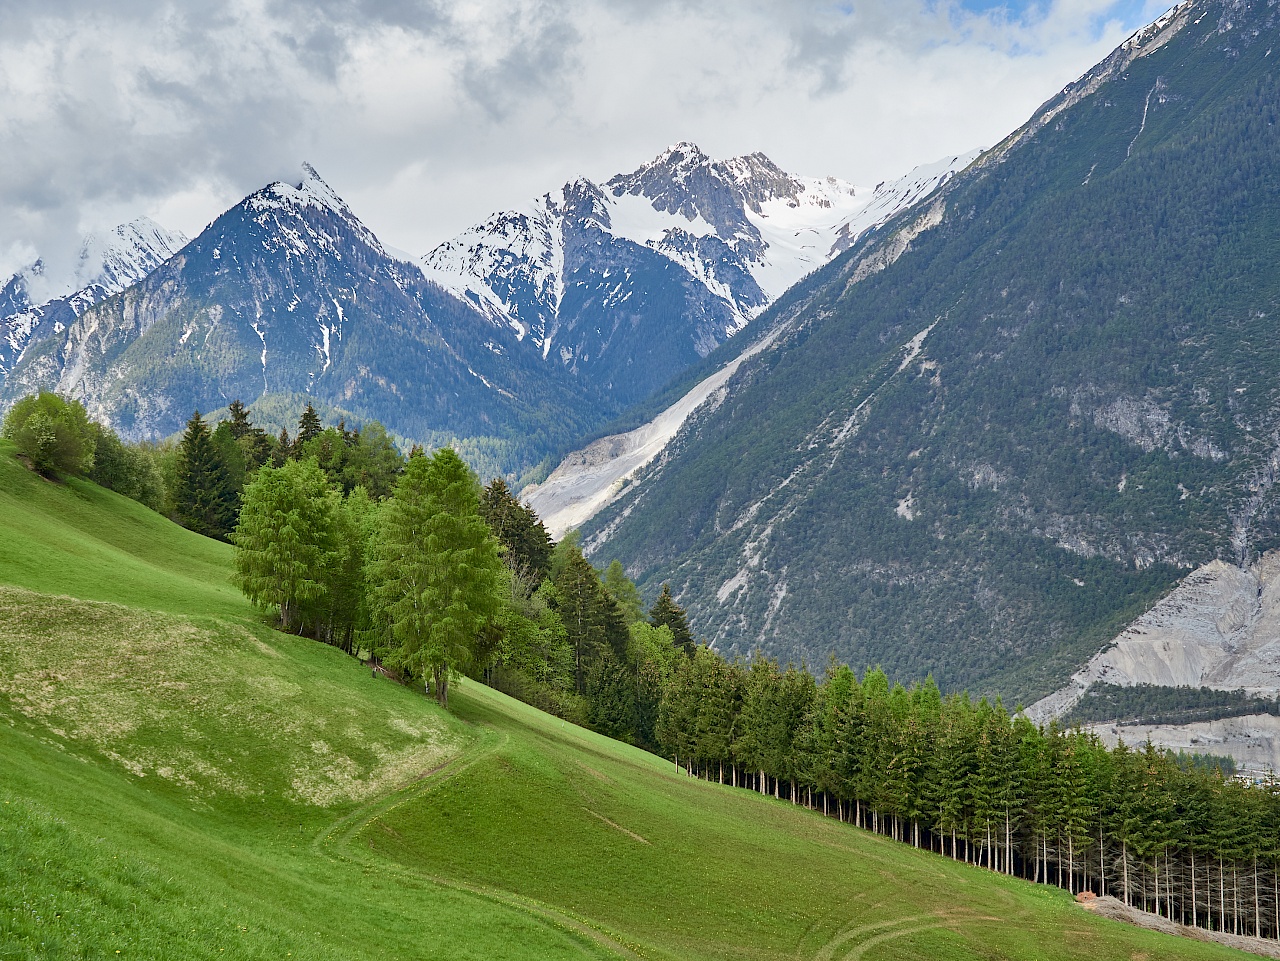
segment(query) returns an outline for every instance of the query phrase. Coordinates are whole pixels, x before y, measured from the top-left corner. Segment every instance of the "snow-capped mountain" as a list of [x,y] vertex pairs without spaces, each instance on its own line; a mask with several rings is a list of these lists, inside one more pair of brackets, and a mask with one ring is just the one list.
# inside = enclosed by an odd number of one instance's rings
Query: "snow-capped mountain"
[[272,183],[238,203],[144,279],[31,342],[9,374],[0,396],[10,401],[34,389],[51,388],[83,400],[92,415],[130,438],[161,437],[178,430],[194,409],[215,410],[238,398],[250,404],[263,395],[303,395],[361,419],[378,419],[400,435],[425,440],[479,437],[515,459],[537,460],[545,449],[587,428],[581,417],[601,405],[583,392],[572,373],[507,348],[481,313],[424,279],[418,267],[391,254],[310,166],[297,184]]
[[101,234],[90,234],[82,240],[78,253],[67,268],[55,273],[40,259],[12,276],[0,288],[0,384],[8,371],[21,357],[28,344],[41,338],[47,330],[58,333],[88,307],[144,278],[187,243],[187,238],[179,232],[168,230],[145,216]]
[[691,143],[678,143],[635,171],[598,184],[582,177],[538,198],[521,210],[499,212],[430,252],[421,261],[426,277],[474,303],[499,327],[603,389],[625,404],[639,400],[736,332],[797,280],[825,263],[864,233],[938,187],[977,154],[949,158],[872,189],[831,178],[805,178],[786,173],[761,153],[715,161]]
[[946,162],[910,180],[866,190],[837,181],[791,177],[759,154],[718,162],[681,143],[637,170],[601,185],[579,178],[521,210],[496,215],[415,263],[386,248],[309,165],[296,183],[271,183],[233,206],[190,242],[141,220],[86,244],[59,298],[32,308],[32,292],[53,279],[35,267],[0,289],[5,339],[0,361],[0,405],[40,388],[80,397],[92,414],[130,438],[161,437],[179,429],[194,409],[215,410],[238,398],[250,405],[263,395],[301,397],[358,419],[378,419],[398,434],[426,442],[465,438],[488,470],[520,471],[577,441],[652,393],[745,325],[797,278],[822,265],[850,239],[944,181],[966,158]]

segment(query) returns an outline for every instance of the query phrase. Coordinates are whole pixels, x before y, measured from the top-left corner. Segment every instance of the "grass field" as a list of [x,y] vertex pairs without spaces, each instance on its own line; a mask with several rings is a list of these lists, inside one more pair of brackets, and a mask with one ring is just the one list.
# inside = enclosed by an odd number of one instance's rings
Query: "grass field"
[[459,685],[451,715],[330,648],[268,630],[228,582],[231,549],[181,530],[134,504],[87,484],[52,484],[28,473],[0,444],[0,959],[471,959],[490,958],[815,959],[1209,959],[1245,955],[1120,925],[1080,911],[1067,895],[952,863],[767,798],[687,779],[662,760],[559,721],[469,681]]

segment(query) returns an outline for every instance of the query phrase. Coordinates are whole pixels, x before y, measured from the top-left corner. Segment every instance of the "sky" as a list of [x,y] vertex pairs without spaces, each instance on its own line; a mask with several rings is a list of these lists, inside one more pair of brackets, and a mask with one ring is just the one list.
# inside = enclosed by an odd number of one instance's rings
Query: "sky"
[[420,255],[493,211],[517,206],[582,174],[598,181],[637,168],[674,141],[691,140],[717,158],[760,150],[791,173],[838,177],[868,187],[935,160],[993,144],[1028,118],[1034,109],[1168,7],[1170,0],[486,0],[228,0],[217,4],[130,0],[2,0],[0,21],[0,279],[40,255],[54,268],[72,259],[82,235],[145,215],[191,236],[243,196],[274,180],[299,181],[301,163],[308,160],[385,244]]

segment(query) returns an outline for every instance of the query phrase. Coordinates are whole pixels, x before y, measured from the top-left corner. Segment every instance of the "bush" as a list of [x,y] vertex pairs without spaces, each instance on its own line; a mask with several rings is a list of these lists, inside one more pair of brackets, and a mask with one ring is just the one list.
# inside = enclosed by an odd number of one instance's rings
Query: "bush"
[[67,401],[53,393],[41,391],[38,395],[28,395],[17,402],[6,416],[0,434],[15,443],[20,454],[28,458],[35,470],[43,475],[68,474],[86,477],[94,467],[95,437],[84,407],[77,401]]

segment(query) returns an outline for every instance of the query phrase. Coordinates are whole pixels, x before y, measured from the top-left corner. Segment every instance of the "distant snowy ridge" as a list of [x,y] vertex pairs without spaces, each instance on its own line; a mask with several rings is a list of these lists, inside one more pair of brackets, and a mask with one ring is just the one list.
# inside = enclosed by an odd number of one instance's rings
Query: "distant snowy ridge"
[[[853,244],[862,234],[927,197],[980,154],[980,150],[917,168],[903,178],[870,189],[856,188],[835,179],[817,180],[786,175],[759,154],[727,161],[717,169],[711,161],[692,171],[688,163],[679,163],[665,190],[647,174],[674,151],[687,155],[697,148],[679,144],[639,173],[609,182],[612,188],[633,191],[614,198],[619,205],[632,200],[629,235],[661,250],[676,229],[723,237],[732,229],[731,240],[757,251],[758,284],[766,290],[784,289]],[[723,399],[726,384],[745,360],[768,348],[788,326],[782,322],[728,364],[706,378],[651,421],[625,434],[606,436],[565,457],[543,483],[526,487],[521,493],[556,537],[586,522],[619,497],[640,471],[659,456],[697,407]],[[737,224],[726,224],[725,209],[707,211],[698,204],[698,193],[689,186],[699,176],[722,177],[737,188],[742,204]],[[670,228],[662,223],[661,217],[687,218],[688,228]],[[663,228],[649,227],[647,236],[635,227],[643,215]],[[928,329],[910,344],[917,354]]]
[[0,382],[44,326],[64,326],[89,307],[143,279],[189,242],[182,233],[164,228],[145,216],[102,233],[91,234],[82,239],[78,252],[68,265],[55,271],[47,268],[43,259],[38,259],[6,280],[0,287]]
[[601,186],[582,176],[516,210],[498,212],[422,257],[422,267],[428,279],[474,304],[522,341],[528,335],[541,354],[571,365],[582,357],[572,344],[560,351],[566,290],[582,281],[583,259],[593,253],[582,237],[597,234],[595,248],[611,246],[620,266],[594,264],[600,309],[619,308],[635,297],[633,270],[619,250],[630,245],[658,254],[721,308],[719,321],[693,333],[701,356],[743,327],[790,286],[852,244],[862,234],[930,193],[979,155],[977,151],[921,167],[902,178],[868,189],[833,178],[800,177],[786,172],[760,153],[717,161],[693,144],[681,141],[632,173],[616,176]]

